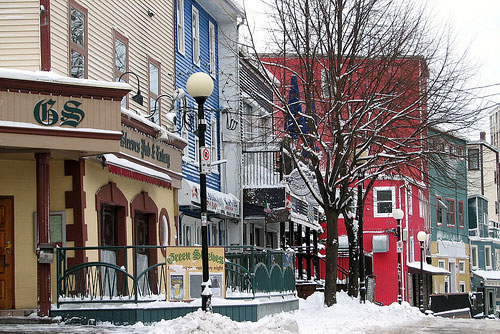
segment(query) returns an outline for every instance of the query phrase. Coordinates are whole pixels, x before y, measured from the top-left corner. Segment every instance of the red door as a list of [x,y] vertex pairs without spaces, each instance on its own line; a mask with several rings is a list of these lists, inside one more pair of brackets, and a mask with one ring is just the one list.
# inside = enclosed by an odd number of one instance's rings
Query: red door
[[13,229],[13,198],[0,198],[0,309],[13,309]]

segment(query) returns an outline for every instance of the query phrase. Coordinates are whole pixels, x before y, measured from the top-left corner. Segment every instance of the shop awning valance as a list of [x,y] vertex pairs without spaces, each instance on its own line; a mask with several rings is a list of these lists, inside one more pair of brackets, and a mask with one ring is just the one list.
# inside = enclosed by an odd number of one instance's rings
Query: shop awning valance
[[156,185],[170,189],[172,188],[171,179],[169,175],[126,159],[118,157],[113,154],[104,154],[103,156],[108,167],[110,173],[126,177],[132,179]]
[[[207,189],[207,210],[218,214],[222,214],[231,217],[239,217],[239,201],[237,197],[230,193],[228,194],[208,188]],[[179,194],[179,206],[200,206],[200,188],[199,184],[183,179],[182,184],[182,188]]]

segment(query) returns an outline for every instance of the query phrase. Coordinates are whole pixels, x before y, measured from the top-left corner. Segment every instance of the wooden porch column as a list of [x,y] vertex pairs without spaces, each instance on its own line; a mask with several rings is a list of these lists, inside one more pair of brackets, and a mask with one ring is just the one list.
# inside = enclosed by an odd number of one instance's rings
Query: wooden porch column
[[317,230],[313,230],[313,255],[314,275],[317,280],[321,279],[320,278],[319,267],[318,248],[318,232]]
[[307,225],[305,229],[306,237],[306,263],[307,279],[310,280],[311,280],[311,271],[312,273],[311,266],[311,258],[312,260],[311,251],[311,236],[310,227],[308,226]]
[[[49,243],[50,227],[49,223],[50,217],[50,175],[49,171],[50,153],[35,153],[36,163],[36,180],[37,202],[37,228],[39,244],[45,243]],[[51,263],[38,263],[37,264],[38,292],[38,316],[48,316],[49,314],[51,303]]]
[[286,245],[285,244],[285,223],[286,222],[282,221],[280,223],[280,248],[283,250],[285,250]]
[[298,249],[297,255],[298,263],[298,279],[301,280],[303,279],[303,256],[302,241],[303,243],[302,236],[302,225],[298,224],[297,229],[298,238],[297,236]]

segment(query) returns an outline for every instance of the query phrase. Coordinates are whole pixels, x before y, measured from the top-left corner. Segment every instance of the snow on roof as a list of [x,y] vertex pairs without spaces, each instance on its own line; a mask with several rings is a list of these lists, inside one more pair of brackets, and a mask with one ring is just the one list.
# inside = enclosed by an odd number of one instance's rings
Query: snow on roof
[[[451,274],[448,270],[430,265],[425,262],[423,264],[423,270],[428,273],[433,274],[438,274],[449,275]],[[413,261],[415,262],[410,262],[407,264],[409,268],[420,270],[421,265],[421,261]]]
[[132,88],[128,83],[120,82],[115,82],[101,81],[86,79],[81,79],[63,76],[51,71],[30,71],[15,69],[0,68],[0,77],[3,78],[18,80],[35,81],[59,84],[96,87],[133,90]]
[[500,280],[500,271],[495,271],[479,270],[476,270],[472,271],[473,274],[481,277],[484,279],[493,280]]
[[49,127],[36,124],[23,122],[5,121],[0,121],[0,126],[7,127],[22,128],[31,129],[50,130],[66,132],[84,132],[101,133],[121,135],[121,131],[117,131],[101,129],[89,128],[74,128],[55,126],[51,126]]

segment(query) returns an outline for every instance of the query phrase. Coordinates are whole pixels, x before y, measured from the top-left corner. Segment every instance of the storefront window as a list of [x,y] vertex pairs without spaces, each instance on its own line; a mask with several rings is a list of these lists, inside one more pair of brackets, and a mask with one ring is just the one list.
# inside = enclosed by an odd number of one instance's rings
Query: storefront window
[[101,246],[117,246],[117,208],[109,206],[103,206],[101,214]]

